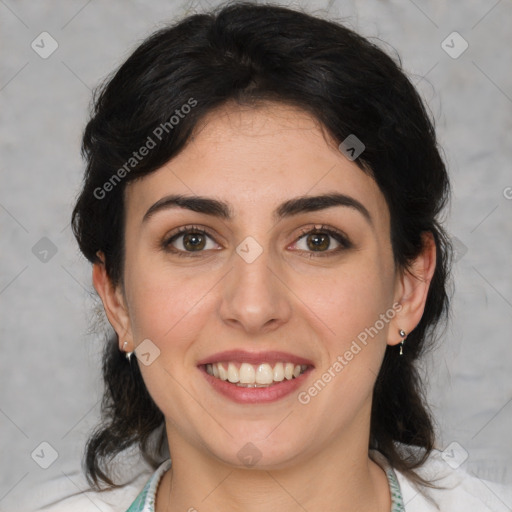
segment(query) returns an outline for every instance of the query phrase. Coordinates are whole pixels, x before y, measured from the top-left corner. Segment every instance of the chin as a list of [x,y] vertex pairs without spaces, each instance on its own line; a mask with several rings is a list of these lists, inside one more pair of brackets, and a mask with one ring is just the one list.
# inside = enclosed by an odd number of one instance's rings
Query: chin
[[306,439],[300,442],[291,440],[289,436],[276,437],[271,440],[262,438],[258,439],[254,436],[245,436],[241,438],[234,437],[224,449],[219,451],[219,444],[215,443],[211,447],[211,453],[225,464],[239,468],[270,470],[284,469],[290,466],[292,462],[298,457],[306,443]]

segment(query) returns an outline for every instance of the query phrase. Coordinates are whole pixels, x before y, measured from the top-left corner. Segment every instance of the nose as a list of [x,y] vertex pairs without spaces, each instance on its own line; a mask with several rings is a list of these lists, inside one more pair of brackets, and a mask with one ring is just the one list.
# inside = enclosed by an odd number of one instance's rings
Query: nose
[[233,254],[234,266],[223,281],[222,299],[219,311],[222,321],[231,326],[242,330],[248,334],[255,335],[269,332],[278,328],[289,320],[292,309],[290,301],[291,292],[282,278],[278,276],[279,270],[276,271],[273,267],[279,267],[278,263],[271,261],[268,251],[263,251],[254,261],[246,260],[238,254]]

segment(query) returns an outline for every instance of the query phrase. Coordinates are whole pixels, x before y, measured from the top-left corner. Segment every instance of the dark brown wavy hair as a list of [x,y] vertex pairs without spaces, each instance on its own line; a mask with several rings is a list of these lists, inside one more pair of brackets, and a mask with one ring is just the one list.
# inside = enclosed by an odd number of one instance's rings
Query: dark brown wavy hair
[[[437,248],[437,261],[422,320],[407,338],[404,355],[399,357],[397,347],[388,346],[374,389],[369,446],[382,452],[396,469],[425,484],[414,470],[424,463],[434,446],[435,431],[417,368],[418,358],[435,343],[434,328],[448,315],[447,281],[451,258],[451,245],[438,219],[450,196],[450,184],[437,142],[433,123],[414,87],[402,70],[399,57],[391,58],[375,44],[342,24],[289,8],[245,2],[223,4],[209,12],[191,15],[150,35],[110,77],[95,91],[91,115],[83,135],[82,153],[87,163],[83,183],[72,214],[72,227],[81,251],[91,263],[99,262],[97,251],[104,252],[107,274],[116,286],[123,283],[124,249],[124,189],[127,183],[155,171],[183,150],[199,121],[208,113],[230,101],[250,107],[269,100],[295,106],[313,115],[338,144],[353,133],[367,146],[355,163],[375,180],[386,199],[391,218],[391,240],[396,268],[406,270],[422,249],[422,233],[432,232]],[[119,485],[113,481],[110,463],[128,447],[137,447],[154,469],[163,460],[166,444],[163,415],[147,391],[135,356],[130,364],[118,348],[117,335],[107,338],[103,359],[104,395],[102,405],[102,422],[89,437],[83,462],[89,483],[98,490]],[[145,145],[151,133],[157,143],[145,157],[133,162],[133,152]],[[169,121],[179,114],[179,124]]]

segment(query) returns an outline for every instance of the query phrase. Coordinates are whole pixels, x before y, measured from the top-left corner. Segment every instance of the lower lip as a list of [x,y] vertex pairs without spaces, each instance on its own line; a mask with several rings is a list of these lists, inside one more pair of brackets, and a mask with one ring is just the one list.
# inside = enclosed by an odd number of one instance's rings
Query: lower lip
[[309,367],[298,377],[289,380],[284,380],[279,383],[266,387],[254,388],[240,387],[227,381],[222,380],[212,376],[206,372],[205,365],[199,367],[206,379],[216,391],[237,403],[264,403],[276,401],[294,392],[305,380],[313,367]]

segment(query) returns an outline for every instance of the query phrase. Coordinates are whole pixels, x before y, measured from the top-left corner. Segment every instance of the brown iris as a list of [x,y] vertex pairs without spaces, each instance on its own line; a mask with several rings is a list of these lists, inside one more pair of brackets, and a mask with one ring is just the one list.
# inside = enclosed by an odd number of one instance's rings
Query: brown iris
[[[307,244],[309,249],[315,250],[319,249],[321,250],[328,249],[330,244],[329,235],[321,233],[314,233],[307,236]],[[309,241],[314,240],[312,244]]]
[[205,235],[199,233],[191,232],[183,235],[183,244],[186,249],[194,251],[197,250],[201,250],[204,248],[206,241]]

